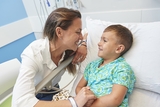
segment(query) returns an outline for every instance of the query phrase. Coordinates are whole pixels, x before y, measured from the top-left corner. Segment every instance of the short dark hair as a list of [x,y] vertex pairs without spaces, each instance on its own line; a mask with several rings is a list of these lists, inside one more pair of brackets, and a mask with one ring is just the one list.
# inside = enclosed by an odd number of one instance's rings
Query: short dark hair
[[124,51],[122,52],[120,56],[121,56],[127,52],[131,47],[133,42],[133,36],[130,30],[126,27],[119,24],[115,25],[111,25],[107,27],[104,31],[104,32],[113,31],[117,34],[116,35],[119,39],[118,43],[123,44],[125,47]]

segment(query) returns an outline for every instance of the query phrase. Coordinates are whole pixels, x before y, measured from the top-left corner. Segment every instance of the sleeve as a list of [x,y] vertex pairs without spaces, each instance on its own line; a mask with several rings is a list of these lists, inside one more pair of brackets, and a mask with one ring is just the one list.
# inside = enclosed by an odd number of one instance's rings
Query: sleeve
[[36,74],[38,71],[38,67],[35,56],[33,55],[32,55],[26,51],[21,55],[22,58],[22,62],[20,70],[18,77],[16,81],[16,83],[13,90],[12,103],[12,107],[32,107],[39,101],[35,96],[35,89],[34,78]]
[[119,84],[127,87],[128,88],[128,92],[131,93],[134,87],[135,80],[135,76],[134,73],[129,65],[123,64],[121,65],[119,65],[117,69],[117,71],[116,69],[114,73],[113,76],[114,74],[113,79],[113,83],[115,84]]

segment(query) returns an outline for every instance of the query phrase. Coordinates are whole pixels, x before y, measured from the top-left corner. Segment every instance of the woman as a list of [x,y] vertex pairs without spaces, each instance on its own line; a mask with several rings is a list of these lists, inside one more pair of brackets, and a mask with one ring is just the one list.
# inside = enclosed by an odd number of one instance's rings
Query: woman
[[[81,40],[85,40],[86,36],[82,37],[81,31],[82,29],[81,15],[79,11],[74,10],[65,8],[59,8],[55,10],[49,15],[49,16],[45,24],[45,26],[43,32],[44,38],[33,42],[24,50],[21,56],[22,58],[22,64],[20,70],[20,72],[15,85],[14,88],[13,92],[12,107],[67,107],[72,107],[76,106],[81,107],[89,100],[91,99],[95,99],[95,97],[92,93],[88,87],[83,88],[75,98],[71,98],[68,100],[60,101],[54,102],[56,101],[44,101],[47,100],[51,100],[53,95],[54,94],[41,94],[35,95],[35,86],[42,80],[51,72],[62,62],[70,56],[76,53],[72,63],[67,66],[67,69],[69,73],[75,74],[76,70],[75,64],[84,60],[86,56],[86,44],[84,41],[79,47],[79,41]],[[44,88],[43,91],[52,91],[51,87],[56,86],[58,87],[58,82],[60,81],[61,77],[65,71],[64,69],[64,71],[60,73],[51,81],[49,85]]]

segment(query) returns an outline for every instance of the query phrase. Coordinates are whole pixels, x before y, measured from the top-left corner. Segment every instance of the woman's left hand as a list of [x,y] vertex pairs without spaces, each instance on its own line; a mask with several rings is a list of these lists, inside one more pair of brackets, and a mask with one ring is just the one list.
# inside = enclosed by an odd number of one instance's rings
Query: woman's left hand
[[76,64],[80,62],[84,61],[85,57],[86,59],[87,51],[87,47],[82,45],[79,47],[78,48],[74,57],[72,61],[72,64]]
[[[97,98],[90,89],[89,87],[83,87],[77,94],[74,99],[75,99],[76,102],[78,107],[86,107],[84,106],[89,107],[90,107],[90,106],[93,102],[93,100],[94,102]],[[85,105],[87,101],[89,101],[91,102],[87,104],[89,105]]]

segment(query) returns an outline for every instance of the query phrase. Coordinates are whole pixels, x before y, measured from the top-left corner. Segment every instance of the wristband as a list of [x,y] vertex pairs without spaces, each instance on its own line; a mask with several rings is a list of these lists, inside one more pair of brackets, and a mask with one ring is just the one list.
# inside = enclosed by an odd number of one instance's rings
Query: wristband
[[79,46],[83,46],[87,47],[87,45],[86,44],[82,44]]
[[87,42],[87,40],[82,40],[81,43],[85,42],[86,44]]
[[78,107],[74,99],[72,98],[74,97],[69,97],[69,100],[72,106],[73,107]]

